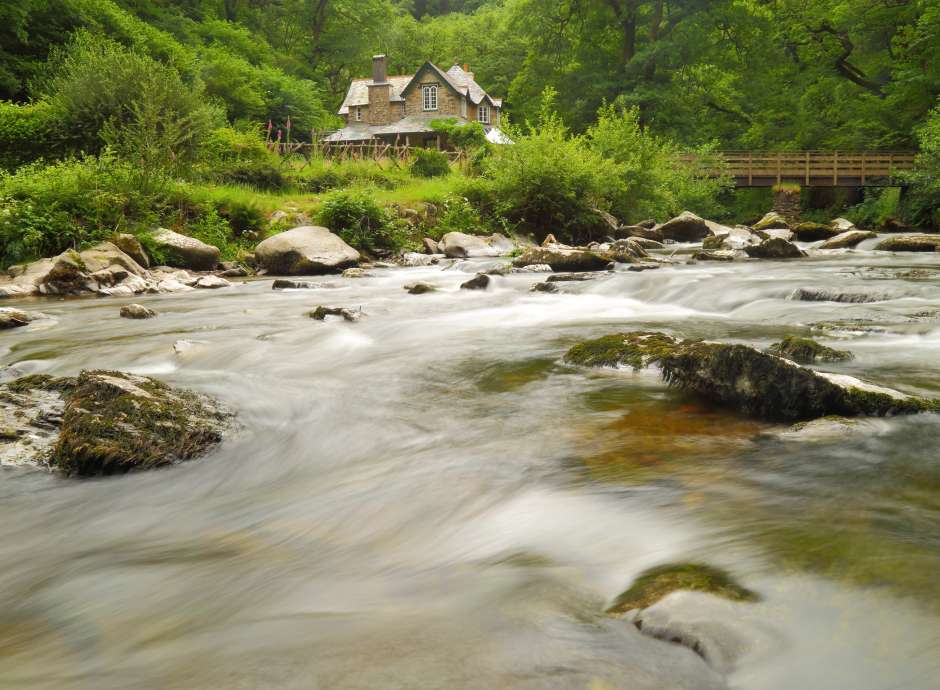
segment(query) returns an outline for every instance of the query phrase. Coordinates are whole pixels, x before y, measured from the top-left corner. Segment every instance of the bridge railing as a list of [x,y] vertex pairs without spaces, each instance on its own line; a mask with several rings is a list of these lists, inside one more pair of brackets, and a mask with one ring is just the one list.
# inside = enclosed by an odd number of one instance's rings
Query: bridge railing
[[[898,172],[909,170],[913,168],[915,153],[907,151],[849,152],[843,151],[784,151],[776,152],[734,151],[723,151],[721,154],[727,166],[725,172],[734,177],[739,185],[760,186],[791,181],[806,184],[825,184],[836,186],[843,184],[862,184],[894,178]],[[691,161],[696,157],[690,154],[682,158]]]

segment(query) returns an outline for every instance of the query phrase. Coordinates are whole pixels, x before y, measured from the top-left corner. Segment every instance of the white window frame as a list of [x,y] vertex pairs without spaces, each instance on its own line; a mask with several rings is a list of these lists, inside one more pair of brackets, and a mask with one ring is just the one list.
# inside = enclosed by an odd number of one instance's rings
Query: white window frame
[[358,123],[362,121],[362,107],[358,105],[355,109],[355,119]]
[[490,112],[490,106],[482,102],[478,105],[478,121],[484,124],[490,124],[491,117]]
[[438,86],[434,84],[430,84],[422,86],[422,93],[423,111],[434,111],[438,110]]
[[466,119],[468,112],[468,106],[466,98],[461,98],[460,103],[460,115]]

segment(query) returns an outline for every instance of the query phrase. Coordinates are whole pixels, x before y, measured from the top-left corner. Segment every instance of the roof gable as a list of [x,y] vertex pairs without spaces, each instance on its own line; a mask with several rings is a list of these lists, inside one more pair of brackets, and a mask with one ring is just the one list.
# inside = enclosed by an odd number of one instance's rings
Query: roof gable
[[448,77],[460,88],[462,88],[473,104],[478,105],[485,100],[495,107],[499,107],[501,103],[489,96],[485,91],[475,80],[471,73],[467,72],[455,63],[447,72]]
[[438,78],[445,85],[458,96],[463,96],[467,95],[466,89],[459,86],[451,79],[450,75],[429,61],[427,61],[418,69],[410,81],[401,91],[401,96],[404,97],[415,87],[420,83],[420,79],[424,74],[429,73]]

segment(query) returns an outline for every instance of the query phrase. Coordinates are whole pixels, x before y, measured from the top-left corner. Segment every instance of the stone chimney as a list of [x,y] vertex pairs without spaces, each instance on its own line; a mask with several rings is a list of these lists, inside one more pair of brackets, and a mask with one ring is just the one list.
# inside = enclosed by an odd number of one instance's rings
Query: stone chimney
[[390,85],[387,79],[387,59],[385,55],[374,55],[373,59],[372,80],[368,85],[369,104],[367,122],[371,125],[387,125],[391,123]]
[[387,59],[385,54],[372,56],[372,81],[375,83],[383,83],[387,81]]
[[468,63],[464,63],[463,66],[463,71],[468,74],[471,79],[474,79],[474,73],[469,70],[469,66]]

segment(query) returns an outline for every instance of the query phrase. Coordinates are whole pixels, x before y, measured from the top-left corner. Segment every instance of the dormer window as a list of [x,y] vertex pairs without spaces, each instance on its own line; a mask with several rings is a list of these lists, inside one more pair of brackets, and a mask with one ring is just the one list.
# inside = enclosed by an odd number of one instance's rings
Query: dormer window
[[478,107],[478,119],[481,123],[488,124],[490,123],[490,106],[484,103],[480,103]]
[[361,107],[356,107],[355,110],[355,119],[358,123],[362,121],[362,115],[363,115]]
[[438,89],[437,85],[425,85],[423,88],[423,111],[433,111],[438,109]]

